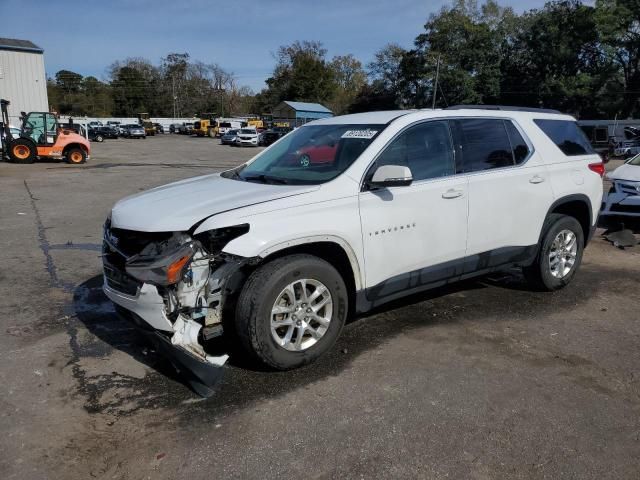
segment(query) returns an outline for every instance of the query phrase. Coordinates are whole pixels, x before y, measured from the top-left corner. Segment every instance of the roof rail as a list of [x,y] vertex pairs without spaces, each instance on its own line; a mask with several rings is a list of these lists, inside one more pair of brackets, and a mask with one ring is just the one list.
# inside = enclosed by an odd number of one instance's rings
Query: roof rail
[[445,110],[456,110],[467,109],[488,110],[513,111],[525,112],[542,113],[562,114],[557,110],[553,109],[549,109],[528,107],[510,106],[496,105],[456,105],[445,108]]

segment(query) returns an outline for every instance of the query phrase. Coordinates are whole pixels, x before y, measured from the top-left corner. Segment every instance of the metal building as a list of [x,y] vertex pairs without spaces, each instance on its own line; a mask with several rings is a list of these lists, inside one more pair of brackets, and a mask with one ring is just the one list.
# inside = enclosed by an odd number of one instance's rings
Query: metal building
[[47,86],[43,54],[44,50],[30,41],[5,38],[0,38],[0,97],[9,101],[9,116],[13,125],[19,126],[20,111],[49,111],[47,92]]
[[333,114],[329,109],[318,103],[312,103],[288,101],[283,101],[273,109],[272,115],[274,123],[288,123],[292,127],[296,127],[311,121],[319,119],[333,116]]

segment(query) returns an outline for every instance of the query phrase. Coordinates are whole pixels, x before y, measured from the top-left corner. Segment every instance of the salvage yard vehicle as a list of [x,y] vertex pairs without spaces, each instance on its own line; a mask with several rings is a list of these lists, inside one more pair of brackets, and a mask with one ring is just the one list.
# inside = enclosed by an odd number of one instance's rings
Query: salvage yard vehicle
[[138,113],[138,119],[139,123],[144,129],[146,136],[154,136],[156,132],[154,124],[151,121],[148,113]]
[[607,174],[607,178],[611,180],[612,185],[607,195],[604,197],[599,220],[600,226],[607,228],[614,228],[618,226],[623,225],[636,231],[640,231],[640,153],[627,161],[613,171]]
[[238,137],[236,145],[241,146],[253,146],[258,147],[258,133],[256,129],[252,128],[243,128],[238,131]]
[[[494,271],[520,267],[533,289],[552,291],[565,287],[576,275],[585,248],[594,231],[602,197],[603,164],[572,117],[548,110],[501,107],[453,107],[443,110],[373,112],[327,118],[303,125],[241,166],[225,172],[180,181],[126,198],[114,205],[104,227],[104,293],[117,305],[118,312],[142,329],[185,375],[196,391],[207,396],[227,357],[218,347],[231,345],[236,338],[245,355],[274,369],[287,370],[313,362],[334,346],[348,315],[357,315],[403,296]],[[317,146],[328,139],[336,142],[333,158],[319,162],[289,162],[296,152]]]
[[237,145],[239,140],[238,138],[239,130],[228,130],[221,138],[221,145]]
[[25,164],[32,163],[37,159],[64,159],[67,163],[80,164],[90,158],[90,145],[89,140],[68,129],[61,128],[55,114],[47,112],[32,112],[22,115],[22,124],[19,135],[15,136],[9,128],[8,113],[9,100],[0,99],[0,107],[5,134],[1,136],[3,157],[11,162]]
[[144,128],[140,125],[136,124],[129,124],[123,126],[123,132],[122,136],[126,138],[139,138],[146,139],[146,132]]
[[215,113],[204,113],[200,115],[200,119],[194,122],[193,129],[193,133],[200,137],[208,136],[213,138],[217,135],[218,125],[215,117]]

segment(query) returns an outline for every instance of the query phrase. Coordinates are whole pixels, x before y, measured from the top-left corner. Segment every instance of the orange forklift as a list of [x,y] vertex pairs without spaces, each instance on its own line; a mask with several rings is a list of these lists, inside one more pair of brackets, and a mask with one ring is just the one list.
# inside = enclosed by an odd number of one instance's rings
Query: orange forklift
[[10,162],[25,164],[32,163],[37,159],[60,159],[72,164],[83,164],[90,156],[90,144],[88,140],[75,132],[60,128],[56,115],[49,112],[31,112],[27,114],[23,112],[21,118],[22,123],[19,135],[15,138],[11,133],[9,125],[8,109],[9,101],[0,98],[2,126],[0,137],[2,145],[2,158]]

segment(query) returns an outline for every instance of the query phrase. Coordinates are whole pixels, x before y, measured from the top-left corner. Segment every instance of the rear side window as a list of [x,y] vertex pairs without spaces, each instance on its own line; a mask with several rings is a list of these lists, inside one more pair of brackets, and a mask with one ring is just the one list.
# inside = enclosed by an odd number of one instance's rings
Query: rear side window
[[505,120],[505,124],[513,153],[514,160],[516,165],[523,163],[528,157],[530,152],[529,146],[525,141],[520,132],[511,121]]
[[500,119],[462,119],[456,121],[458,128],[462,150],[463,172],[473,172],[515,165],[511,144],[504,121]]
[[556,144],[565,155],[572,156],[586,155],[595,153],[584,133],[577,125],[575,121],[563,120],[534,119],[534,123]]

